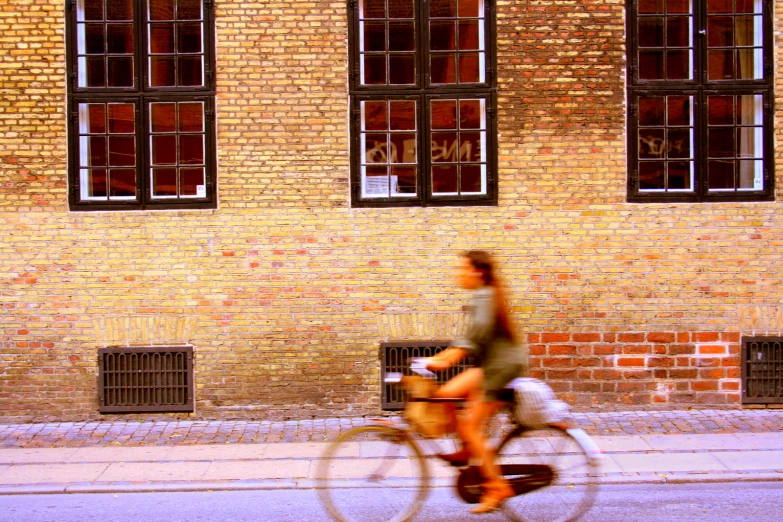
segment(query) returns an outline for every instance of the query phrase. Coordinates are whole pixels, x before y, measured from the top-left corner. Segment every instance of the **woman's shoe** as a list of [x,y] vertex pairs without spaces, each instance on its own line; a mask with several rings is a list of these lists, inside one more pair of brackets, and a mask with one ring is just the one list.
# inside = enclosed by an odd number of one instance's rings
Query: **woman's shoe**
[[497,509],[503,501],[515,495],[515,493],[507,481],[502,479],[485,483],[483,486],[485,493],[481,498],[479,504],[470,510],[471,513],[478,514],[482,514],[491,512]]
[[439,453],[437,456],[451,465],[457,467],[462,467],[467,466],[469,461],[471,457],[468,451],[464,448],[454,453],[445,454]]

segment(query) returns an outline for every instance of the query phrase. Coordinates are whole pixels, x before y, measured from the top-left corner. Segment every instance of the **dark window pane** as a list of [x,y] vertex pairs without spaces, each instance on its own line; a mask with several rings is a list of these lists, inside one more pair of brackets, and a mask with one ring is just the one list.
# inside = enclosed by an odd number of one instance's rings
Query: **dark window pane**
[[655,126],[663,126],[665,123],[665,103],[666,99],[663,97],[646,97],[642,98],[639,98],[639,125],[644,127]]
[[108,53],[115,54],[133,54],[133,28],[131,24],[107,24],[107,43]]
[[115,57],[111,56],[107,58],[108,66],[108,87],[132,87],[134,84],[134,80],[133,57]]
[[734,128],[716,128],[712,127],[708,129],[709,153],[709,157],[714,158],[721,158],[725,157],[734,158],[736,154],[735,145],[735,139]]
[[415,194],[417,181],[416,178],[416,167],[410,166],[398,166],[396,167],[392,167],[392,179],[396,178],[396,193],[401,194]]
[[430,0],[430,17],[436,18],[437,17],[456,17],[456,8],[457,0]]
[[734,96],[708,96],[708,121],[709,125],[734,125]]
[[86,57],[87,77],[87,87],[105,87],[105,67],[104,56],[98,57]]
[[482,184],[481,165],[461,165],[460,170],[460,192],[482,192]]
[[136,190],[136,173],[135,169],[111,169],[109,178],[110,180],[110,195],[116,197],[122,197],[135,196]]
[[411,85],[415,84],[415,57],[412,55],[389,55],[390,76],[389,83],[392,85]]
[[106,19],[116,21],[120,20],[123,21],[133,21],[133,0],[110,0],[107,4],[107,15]]
[[202,52],[202,40],[201,23],[186,23],[178,25],[178,51],[182,53],[198,53]]
[[639,0],[638,5],[638,12],[641,14],[655,14],[664,12],[664,0]]
[[406,19],[414,18],[414,0],[389,0],[389,18],[408,18]]
[[150,51],[153,53],[174,54],[174,24],[164,23],[150,24]]
[[431,129],[457,129],[457,111],[456,100],[433,100],[431,103]]
[[177,0],[177,20],[198,20],[202,18],[201,7],[203,0]]
[[479,38],[479,21],[469,20],[471,21],[460,21],[458,26],[459,32],[459,49],[464,50],[476,50],[481,49]]
[[85,28],[85,48],[80,51],[80,52],[88,54],[105,54],[104,35],[104,24],[84,24]]
[[758,21],[761,25],[761,17],[745,16],[737,16],[735,20],[736,39],[735,44],[738,46],[752,46],[757,39],[760,45],[761,35],[757,35],[755,31],[755,23]]
[[445,166],[432,166],[432,193],[456,193],[458,190],[458,170],[457,165],[449,165]]
[[88,171],[81,171],[87,173],[88,193],[88,197],[107,197],[107,170],[103,169],[92,169]]
[[639,51],[639,78],[643,80],[657,80],[664,79],[663,54],[663,50],[657,50],[653,51]]
[[479,12],[479,4],[480,0],[459,0],[458,7],[458,17],[478,17],[480,13]]
[[433,162],[455,162],[459,161],[458,136],[457,132],[451,133],[438,132],[431,135],[431,158]]
[[387,115],[387,103],[384,101],[362,101],[363,107],[362,130],[388,130]]
[[664,17],[645,17],[638,20],[638,35],[639,47],[663,47],[664,43]]
[[733,51],[729,50],[710,50],[708,53],[708,78],[711,80],[718,80],[731,79],[734,77],[733,64]]
[[431,57],[431,83],[436,84],[452,84],[456,83],[455,69],[455,62],[456,56],[452,54],[433,54]]
[[204,141],[202,135],[179,135],[179,147],[180,145],[179,156],[179,164],[204,164],[205,160],[204,149]]
[[175,77],[176,63],[174,57],[162,57],[154,56],[150,58],[150,86],[176,86]]
[[[87,104],[88,117],[87,128],[86,132],[91,133],[106,133],[106,106],[103,104]],[[80,110],[84,105],[85,104],[80,104]]]
[[459,105],[460,129],[478,129],[482,128],[481,122],[482,116],[481,100],[460,100]]
[[680,47],[688,47],[692,44],[691,40],[690,19],[689,17],[670,17],[667,21],[667,46],[671,47],[675,46]]
[[135,108],[134,104],[126,103],[108,103],[108,114],[109,132],[116,134],[131,134],[135,133]]
[[[762,2],[758,2],[755,0],[736,0],[736,5],[735,9],[737,13],[756,13],[761,12],[762,8]],[[759,8],[756,9],[757,4]]]
[[362,50],[365,51],[386,51],[386,34],[385,23],[381,22],[364,22],[363,41],[364,46]]
[[[84,4],[83,17],[79,17],[80,20],[104,20],[104,0],[84,0]],[[82,13],[80,10],[80,16]]]
[[668,189],[691,189],[691,162],[668,162]]
[[151,103],[151,129],[153,133],[173,132],[175,131],[176,107],[174,103]]
[[712,160],[708,162],[708,185],[710,190],[729,189],[734,189],[735,185],[734,176],[734,161],[718,160]]
[[385,55],[364,55],[364,79],[363,84],[369,85],[386,84],[386,59]]
[[690,58],[691,54],[691,50],[667,50],[667,79],[691,79],[691,63]]
[[456,50],[456,24],[452,21],[434,21],[430,23],[430,49],[435,51],[440,50]]
[[688,129],[680,129],[674,130],[670,129],[667,134],[668,134],[667,150],[669,158],[692,158],[691,149],[691,131]]
[[152,165],[177,165],[177,143],[175,135],[154,135],[151,137],[152,149],[152,156],[151,161]]
[[363,18],[386,18],[386,13],[385,8],[386,4],[386,0],[360,0],[360,16]]
[[459,53],[459,79],[460,83],[477,83],[481,81],[479,62],[480,53]]
[[415,134],[403,133],[392,133],[391,138],[392,150],[391,148],[390,161],[392,163],[414,163],[417,161],[416,148],[416,138]]
[[180,169],[181,179],[181,195],[190,196],[194,196],[199,195],[197,187],[205,185],[205,172],[204,168],[200,167],[198,168],[184,168]]
[[733,0],[707,0],[707,12],[711,14],[718,13],[729,13],[733,12]]
[[650,158],[652,159],[664,157],[664,129],[639,129],[639,158]]
[[178,84],[181,86],[199,86],[203,85],[202,65],[202,56],[178,56],[179,65],[179,80]]
[[136,166],[136,154],[135,137],[131,136],[109,136],[109,166]]
[[411,22],[389,22],[389,50],[394,51],[414,51],[415,47],[415,37],[414,24]]
[[365,134],[365,146],[364,163],[388,163],[387,150],[388,152],[387,135],[385,134]]
[[107,143],[107,139],[102,136],[89,136],[81,139],[81,157],[87,156],[87,163],[81,166],[107,166],[107,153],[106,149]]
[[459,161],[470,162],[474,161],[479,162],[484,161],[482,154],[481,138],[483,133],[479,132],[462,132],[460,135]]
[[164,169],[153,169],[152,174],[153,179],[152,186],[153,196],[177,196],[177,172],[175,168],[166,168]]
[[656,161],[654,162],[639,162],[639,186],[640,190],[646,190],[661,189],[665,188],[665,163]]
[[391,114],[390,121],[390,130],[416,130],[416,105],[415,101],[392,101],[390,104],[390,110]]
[[668,125],[673,126],[686,126],[691,125],[692,121],[691,112],[691,100],[689,96],[669,96],[667,100],[667,109]]
[[185,102],[179,104],[179,130],[182,132],[202,132],[204,129],[203,119],[204,113],[204,105],[201,103],[193,103]]
[[148,0],[149,4],[149,20],[174,20],[174,0]]
[[726,16],[716,16],[708,18],[708,47],[728,47],[733,46],[734,41],[733,30],[734,32],[733,18]]
[[691,0],[666,0],[666,11],[671,14],[674,13],[682,14],[685,13],[692,13]]

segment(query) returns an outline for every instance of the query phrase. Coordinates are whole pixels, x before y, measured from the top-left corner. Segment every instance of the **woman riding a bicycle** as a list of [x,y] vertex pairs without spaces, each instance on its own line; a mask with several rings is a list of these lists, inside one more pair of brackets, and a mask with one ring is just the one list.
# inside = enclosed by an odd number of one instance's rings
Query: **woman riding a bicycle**
[[434,371],[442,371],[452,366],[468,355],[473,355],[477,361],[477,367],[468,369],[452,378],[435,392],[435,397],[452,398],[465,398],[469,405],[463,416],[456,416],[453,406],[450,413],[456,417],[458,434],[463,442],[463,448],[452,454],[440,456],[455,465],[465,465],[472,458],[480,460],[482,473],[485,480],[482,486],[483,494],[478,505],[472,509],[472,513],[486,513],[494,510],[506,499],[514,495],[514,491],[502,476],[494,458],[493,452],[488,449],[483,433],[485,424],[503,404],[500,394],[509,382],[523,374],[527,364],[526,352],[518,343],[512,327],[502,288],[499,282],[491,256],[485,251],[472,250],[462,255],[457,270],[457,281],[460,286],[473,292],[470,327],[464,339],[453,342],[450,347],[428,360],[427,369]]

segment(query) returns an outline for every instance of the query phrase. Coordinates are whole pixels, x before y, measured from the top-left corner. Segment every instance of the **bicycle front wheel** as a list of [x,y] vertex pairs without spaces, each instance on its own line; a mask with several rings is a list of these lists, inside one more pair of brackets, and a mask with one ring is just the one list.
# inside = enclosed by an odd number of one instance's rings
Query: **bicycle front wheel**
[[418,446],[409,436],[405,430],[383,426],[367,426],[352,429],[341,435],[329,445],[318,465],[317,478],[321,503],[332,518],[339,522],[407,522],[420,510],[429,490],[429,474],[427,464]]
[[506,478],[520,494],[506,500],[502,506],[508,517],[517,522],[564,522],[576,520],[593,504],[597,492],[600,467],[585,451],[566,430],[553,426],[543,430],[528,430],[518,427],[503,438],[497,449],[497,461]]

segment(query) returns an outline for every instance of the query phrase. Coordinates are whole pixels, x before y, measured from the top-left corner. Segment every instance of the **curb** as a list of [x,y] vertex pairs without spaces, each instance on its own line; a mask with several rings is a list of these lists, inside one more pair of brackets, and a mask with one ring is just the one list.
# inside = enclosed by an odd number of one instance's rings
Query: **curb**
[[[0,486],[0,495],[91,494],[122,493],[179,492],[277,490],[313,490],[318,489],[316,481],[309,479],[296,480],[292,479],[269,479],[265,480],[248,480],[201,482],[158,482],[136,483],[94,483],[12,485]],[[693,473],[671,474],[662,473],[640,475],[606,476],[600,478],[599,485],[672,484],[694,484],[740,482],[783,482],[783,472],[751,472],[741,473]],[[430,488],[450,488],[454,486],[454,478],[432,478]]]

